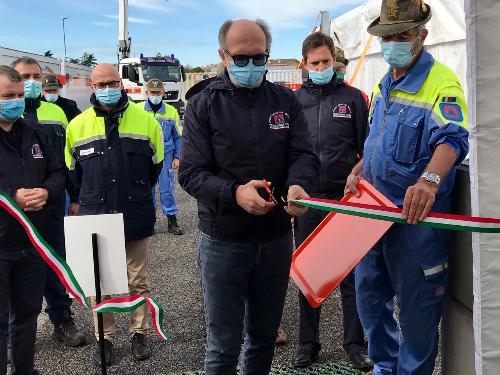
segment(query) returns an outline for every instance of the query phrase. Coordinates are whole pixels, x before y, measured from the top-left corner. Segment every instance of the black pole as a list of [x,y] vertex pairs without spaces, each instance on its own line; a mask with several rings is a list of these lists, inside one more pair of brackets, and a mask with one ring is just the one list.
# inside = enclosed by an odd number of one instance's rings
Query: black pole
[[[100,303],[102,298],[101,294],[100,275],[98,249],[97,234],[93,232],[92,237],[93,256],[94,264],[95,285],[96,293],[96,304]],[[107,374],[107,370],[105,358],[104,332],[103,329],[103,318],[102,313],[97,313],[98,328],[99,344],[100,350],[101,370],[101,374],[105,375]]]

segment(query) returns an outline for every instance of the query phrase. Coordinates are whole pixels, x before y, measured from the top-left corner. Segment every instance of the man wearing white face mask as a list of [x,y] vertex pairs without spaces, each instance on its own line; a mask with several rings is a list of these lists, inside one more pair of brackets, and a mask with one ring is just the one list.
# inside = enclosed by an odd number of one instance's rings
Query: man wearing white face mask
[[[163,213],[167,216],[168,222],[168,232],[178,236],[184,234],[177,222],[177,217],[178,209],[174,192],[175,185],[174,176],[174,172],[178,169],[179,164],[182,128],[177,109],[162,100],[165,93],[163,82],[158,79],[151,79],[146,83],[148,99],[147,101],[139,104],[145,110],[153,114],[162,127],[164,138],[165,153],[164,164],[159,179],[160,200]],[[153,201],[156,209],[155,189],[156,191],[156,185],[153,189]]]
[[[304,66],[309,71],[309,79],[295,94],[303,107],[314,149],[320,160],[319,178],[311,193],[312,197],[337,200],[342,198],[347,177],[354,166],[363,155],[363,147],[368,131],[368,107],[361,91],[348,85],[334,70],[336,63],[336,51],[331,37],[321,33],[313,33],[304,40],[302,50]],[[357,314],[354,280],[352,272],[342,283],[340,288],[342,300],[344,337],[343,346],[353,367],[364,370],[371,369],[372,364],[366,355],[366,344],[362,327]],[[294,361],[294,367],[306,367],[318,360],[321,347],[319,333],[321,308],[312,308],[300,291],[299,294],[300,317],[299,338],[299,349]],[[311,210],[296,220],[295,238],[297,247],[305,240],[328,214],[318,210]]]
[[[467,112],[463,90],[457,77],[449,68],[434,59],[423,47],[428,32],[424,26],[431,18],[431,8],[421,0],[383,0],[380,16],[368,28],[368,32],[381,38],[382,53],[390,68],[373,93],[370,114],[370,133],[365,143],[364,158],[353,170],[347,181],[346,190],[358,194],[356,186],[360,178],[365,178],[395,204],[403,209],[403,218],[410,224],[418,224],[432,211],[449,212],[451,208],[451,196],[457,166],[468,154]],[[439,324],[447,291],[448,273],[447,247],[449,232],[413,225],[394,224],[357,266],[355,273],[358,312],[369,341],[369,356],[374,361],[374,374],[432,375],[439,341]],[[399,327],[394,317],[394,295],[400,307]]]
[[205,369],[206,375],[235,375],[244,331],[245,342],[241,359],[240,374],[268,374],[271,366],[276,336],[280,322],[289,278],[292,250],[290,216],[300,216],[306,211],[290,201],[308,196],[306,192],[313,184],[316,176],[318,161],[312,149],[302,109],[292,91],[266,81],[264,74],[272,37],[264,21],[237,20],[224,22],[219,32],[219,54],[226,70],[189,100],[186,111],[179,171],[179,182],[186,191],[198,200],[199,226],[201,230],[198,261],[201,268],[207,330]]
[[62,86],[58,79],[55,75],[51,74],[44,74],[42,78],[42,101],[46,101],[54,104],[60,107],[64,112],[69,122],[79,114],[81,113],[75,101],[60,96],[60,89]]

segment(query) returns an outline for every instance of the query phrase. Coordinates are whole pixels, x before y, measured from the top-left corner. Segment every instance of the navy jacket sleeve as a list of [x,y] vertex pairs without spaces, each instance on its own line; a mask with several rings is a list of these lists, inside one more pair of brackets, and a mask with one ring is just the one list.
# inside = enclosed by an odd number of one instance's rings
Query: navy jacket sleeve
[[64,193],[65,185],[65,176],[64,167],[62,163],[55,153],[55,149],[52,145],[48,137],[44,135],[45,133],[40,133],[42,142],[45,148],[43,149],[47,161],[46,176],[44,181],[41,187],[47,190],[49,198],[48,197],[48,203],[56,200]]
[[364,144],[369,132],[368,119],[368,106],[366,100],[361,91],[357,90],[358,94],[354,103],[354,117],[356,129],[357,145],[358,151],[358,155],[361,159],[363,156]]
[[181,156],[179,170],[179,183],[184,190],[204,205],[212,208],[217,211],[222,211],[228,208],[236,206],[235,192],[237,185],[237,181],[232,181],[224,179],[214,174],[215,164],[211,139],[211,130],[208,104],[206,96],[200,94],[191,99],[186,109],[182,139]]
[[292,95],[292,101],[290,121],[290,132],[288,144],[288,176],[286,186],[287,188],[293,185],[300,185],[306,192],[310,192],[315,183],[317,176],[319,165],[319,161],[317,157],[313,152],[311,139],[301,105],[295,95]]

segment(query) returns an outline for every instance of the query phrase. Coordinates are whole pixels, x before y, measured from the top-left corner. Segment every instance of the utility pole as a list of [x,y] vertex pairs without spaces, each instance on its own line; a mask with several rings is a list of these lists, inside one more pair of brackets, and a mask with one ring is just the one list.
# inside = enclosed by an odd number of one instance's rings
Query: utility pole
[[63,19],[62,17],[63,32],[64,50],[64,61],[66,61],[67,55],[66,45],[65,30],[65,20],[69,18],[68,17],[64,17]]

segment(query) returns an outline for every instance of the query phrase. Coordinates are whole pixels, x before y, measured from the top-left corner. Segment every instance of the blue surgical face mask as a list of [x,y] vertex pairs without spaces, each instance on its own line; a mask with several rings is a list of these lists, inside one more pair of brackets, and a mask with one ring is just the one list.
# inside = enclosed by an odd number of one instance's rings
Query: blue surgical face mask
[[25,98],[33,99],[37,98],[41,95],[42,89],[42,83],[38,81],[34,80],[27,80],[25,81],[24,82],[24,88]]
[[18,98],[12,99],[0,100],[0,117],[4,120],[8,122],[14,122],[20,118],[24,112],[25,106],[25,102],[24,98]]
[[232,62],[229,64],[228,71],[231,78],[236,85],[241,87],[250,88],[254,88],[258,86],[261,82],[264,75],[266,71],[265,65],[261,66],[256,66],[252,61],[243,67],[239,67]]
[[161,103],[162,101],[162,96],[151,96],[150,95],[149,100],[153,105],[157,105]]
[[328,83],[332,80],[334,72],[332,67],[330,67],[323,71],[316,71],[310,70],[308,71],[309,75],[309,77],[313,82],[314,84],[319,85],[324,85]]
[[97,89],[95,93],[96,97],[97,100],[102,104],[108,106],[112,106],[118,103],[122,95],[121,89],[119,88],[108,88],[110,87],[103,89]]
[[47,102],[54,103],[58,100],[59,96],[59,94],[50,94],[48,93],[44,95],[44,96]]
[[413,46],[414,42],[381,42],[381,49],[384,59],[391,67],[396,68],[403,68],[408,66],[412,63],[414,56],[411,51]]

